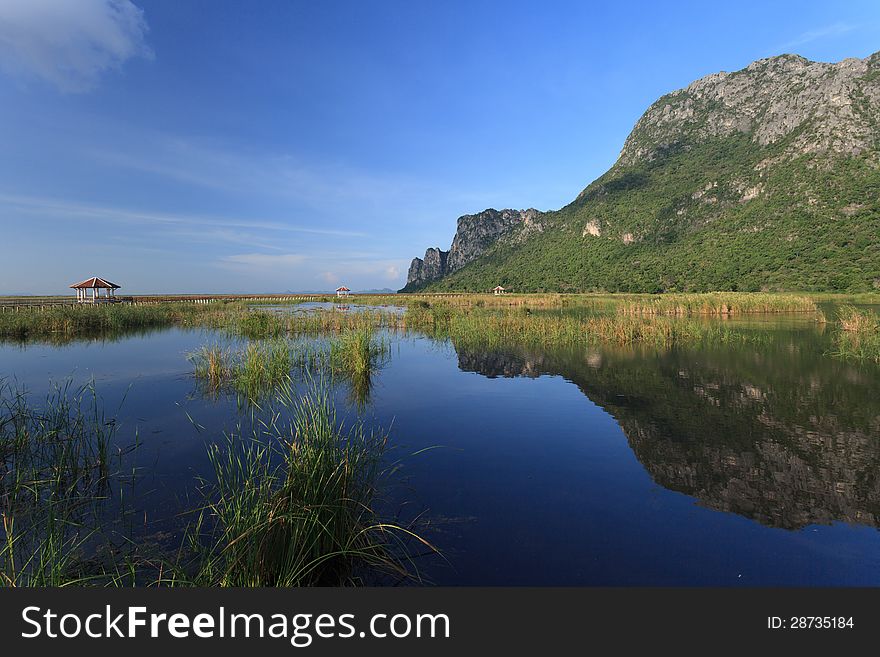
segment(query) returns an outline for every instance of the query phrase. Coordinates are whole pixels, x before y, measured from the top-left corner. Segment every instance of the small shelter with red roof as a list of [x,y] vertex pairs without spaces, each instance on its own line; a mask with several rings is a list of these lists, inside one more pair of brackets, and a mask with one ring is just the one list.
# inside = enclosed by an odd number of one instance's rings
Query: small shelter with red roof
[[[75,289],[77,297],[77,302],[82,303],[110,302],[116,301],[115,292],[120,286],[99,277],[92,277],[88,279],[70,286],[73,289]],[[88,293],[91,289],[91,294]],[[102,296],[102,289],[104,292]]]
[[497,295],[501,295],[506,293],[506,289],[500,285],[499,285],[492,289],[494,293],[497,297]]
[[344,297],[349,295],[350,291],[350,289],[344,286],[341,286],[336,289],[336,293],[338,297]]

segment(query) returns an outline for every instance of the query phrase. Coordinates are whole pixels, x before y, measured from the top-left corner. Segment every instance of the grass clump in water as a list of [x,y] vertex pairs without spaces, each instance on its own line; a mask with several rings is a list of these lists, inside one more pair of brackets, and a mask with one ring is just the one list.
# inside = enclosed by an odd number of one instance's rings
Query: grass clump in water
[[281,316],[259,309],[244,313],[232,323],[235,329],[241,336],[257,339],[283,336],[288,332]]
[[372,330],[369,326],[342,332],[330,341],[330,362],[335,372],[343,373],[351,377],[369,375],[381,365],[382,361],[389,352],[389,347],[385,341],[375,338]]
[[279,396],[283,406],[292,406],[293,420],[282,420],[283,414],[275,414],[251,435],[229,435],[223,445],[208,448],[214,477],[207,487],[205,509],[190,533],[197,557],[186,582],[201,586],[297,586],[357,584],[377,570],[400,577],[408,576],[406,544],[418,538],[409,530],[380,520],[375,508],[382,455],[388,442],[385,435],[366,432],[360,425],[347,429],[338,421],[327,388],[315,384],[305,395],[294,402],[289,390]]
[[225,388],[230,388],[254,400],[291,381],[292,371],[298,367],[305,367],[319,358],[317,352],[306,344],[289,342],[283,339],[248,342],[243,348],[227,347],[217,344],[205,345],[188,356],[193,366],[194,377],[204,382],[211,392],[217,392]]
[[371,327],[367,326],[342,332],[330,341],[329,352],[329,362],[334,376],[340,377],[350,384],[352,397],[357,406],[362,408],[369,400],[373,386],[373,375],[384,363],[390,352],[387,342],[375,337]]
[[880,317],[871,311],[859,309],[851,305],[844,305],[838,312],[838,319],[839,331],[835,337],[835,350],[832,355],[842,358],[880,363]]
[[296,370],[311,375],[328,373],[350,384],[355,401],[362,406],[368,401],[374,373],[384,362],[390,350],[386,342],[375,337],[372,327],[368,323],[342,331],[327,341],[307,340],[298,342],[279,339],[248,342],[244,347],[226,347],[219,344],[206,345],[189,355],[195,377],[203,382],[212,394],[230,388],[255,401],[278,389],[290,384]]

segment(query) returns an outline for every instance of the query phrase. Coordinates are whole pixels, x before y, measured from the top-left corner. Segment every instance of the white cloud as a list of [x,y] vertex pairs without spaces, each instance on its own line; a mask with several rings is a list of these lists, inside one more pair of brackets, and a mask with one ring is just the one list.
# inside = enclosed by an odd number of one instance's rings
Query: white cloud
[[88,204],[68,200],[7,194],[0,191],[0,207],[45,217],[100,220],[114,223],[123,222],[164,227],[175,227],[192,231],[191,236],[202,236],[207,241],[213,238],[222,241],[238,242],[249,235],[233,230],[238,229],[356,238],[365,236],[363,232],[318,228],[256,218],[232,218],[204,215],[165,213],[111,206]]
[[128,0],[1,0],[0,5],[0,66],[9,73],[39,77],[55,85],[63,91],[78,92],[92,88],[106,71],[119,69],[124,62],[134,57],[153,57],[145,39],[148,28],[141,9]]

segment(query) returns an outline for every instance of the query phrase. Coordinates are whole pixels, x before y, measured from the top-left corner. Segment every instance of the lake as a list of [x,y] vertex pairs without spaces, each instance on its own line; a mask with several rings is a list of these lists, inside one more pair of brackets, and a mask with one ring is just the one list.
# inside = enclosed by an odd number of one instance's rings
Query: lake
[[[880,585],[880,368],[830,358],[828,329],[803,315],[773,315],[731,321],[761,337],[753,343],[666,349],[596,347],[556,349],[510,345],[489,349],[466,347],[416,334],[386,333],[391,355],[374,378],[367,403],[355,403],[343,384],[335,392],[337,408],[347,421],[388,429],[392,445],[385,458],[401,467],[384,482],[382,509],[389,516],[412,522],[442,552],[415,560],[425,582],[442,585],[696,585],[701,586]],[[138,444],[127,465],[135,475],[125,500],[139,535],[172,550],[187,520],[179,514],[197,496],[197,478],[209,472],[206,448],[255,412],[233,394],[210,394],[194,379],[187,355],[207,343],[230,340],[212,330],[173,328],[59,344],[0,342],[0,376],[27,390],[33,401],[45,398],[52,382],[92,382],[106,414],[116,418],[118,445]]]

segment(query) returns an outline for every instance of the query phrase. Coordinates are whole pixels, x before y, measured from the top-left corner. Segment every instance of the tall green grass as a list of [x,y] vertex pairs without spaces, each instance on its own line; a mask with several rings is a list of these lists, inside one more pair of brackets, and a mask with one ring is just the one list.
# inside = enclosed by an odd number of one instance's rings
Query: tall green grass
[[291,341],[283,338],[274,339],[250,341],[243,345],[223,345],[219,343],[206,344],[196,351],[189,354],[188,358],[192,364],[194,376],[203,383],[210,392],[215,393],[225,389],[230,389],[242,394],[254,402],[280,386],[290,383],[293,371],[320,368],[326,357],[315,343]]
[[525,344],[549,346],[568,346],[607,343],[618,345],[642,345],[660,348],[668,348],[676,345],[746,343],[759,340],[756,334],[715,322],[679,317],[603,314],[584,316],[555,311],[497,310],[477,308],[462,312],[439,306],[432,306],[428,308],[414,307],[408,309],[405,320],[407,329],[419,331],[439,339],[449,338],[460,344],[472,346],[500,347],[506,344]]
[[382,521],[375,509],[382,456],[387,444],[387,435],[366,432],[360,424],[347,429],[337,418],[327,386],[316,384],[303,396],[294,400],[289,387],[277,400],[293,414],[278,412],[249,434],[230,434],[224,443],[208,448],[214,477],[206,483],[204,510],[189,532],[193,558],[179,567],[167,583],[233,587],[334,585],[363,583],[363,578],[378,571],[400,577],[411,576],[407,544],[420,540],[408,529]]
[[35,308],[23,309],[16,312],[0,312],[0,338],[20,340],[55,339],[97,335],[108,336],[128,331],[175,326],[220,326],[228,319],[243,312],[244,305],[237,303],[218,302],[213,304],[167,303],[145,305],[107,304],[59,306],[43,309]]
[[379,360],[388,353],[388,345],[383,341],[375,339],[373,329],[368,326],[343,332],[330,342],[330,362],[335,370],[344,372],[352,376],[368,374],[375,369]]
[[165,303],[149,305],[130,305],[120,304],[68,306],[0,313],[0,338],[22,340],[47,339],[55,341],[90,335],[112,336],[127,331],[174,326],[196,326],[223,329],[230,335],[258,339],[339,333],[343,331],[382,327],[394,330],[422,321],[428,316],[434,321],[445,321],[452,314],[466,314],[474,310],[494,310],[508,312],[524,309],[540,311],[561,308],[589,309],[592,313],[650,316],[681,316],[784,312],[817,312],[817,306],[811,298],[802,295],[749,293],[709,293],[705,294],[631,295],[589,295],[534,294],[494,296],[490,295],[401,295],[353,298],[351,303],[407,305],[407,319],[397,313],[380,310],[364,312],[320,311],[309,313],[277,313],[239,301],[222,301],[209,304]]
[[256,401],[280,387],[291,383],[293,373],[303,373],[309,376],[322,376],[326,374],[349,383],[354,401],[362,407],[369,399],[374,374],[385,362],[390,351],[388,344],[377,337],[369,323],[356,328],[346,329],[325,341],[278,338],[250,341],[243,345],[206,344],[188,356],[196,379],[203,382],[209,392],[215,393],[225,389],[232,390],[242,394],[252,401]]
[[338,311],[321,311],[310,313],[277,313],[239,301],[219,301],[208,304],[199,304],[172,302],[143,305],[109,304],[59,306],[45,309],[31,308],[13,312],[0,312],[0,338],[12,340],[47,340],[58,342],[83,337],[111,337],[132,331],[170,327],[200,327],[222,329],[230,335],[255,339],[263,339],[302,335],[316,335],[366,327],[386,326],[393,328],[402,320],[398,314],[384,311],[350,313]]
[[30,405],[24,392],[0,381],[0,517],[3,523],[0,538],[0,586],[58,586],[86,582],[103,574],[88,562],[92,549],[105,529],[101,511],[109,493],[111,444],[116,425],[102,415],[94,389],[89,386],[74,390],[67,386],[55,390],[39,408]]
[[622,301],[618,307],[618,313],[633,315],[672,315],[681,316],[704,315],[723,315],[755,313],[802,312],[816,312],[818,308],[815,302],[807,296],[786,294],[746,293],[719,293],[668,294],[652,296],[642,296]]
[[333,375],[348,382],[352,399],[359,408],[363,408],[369,401],[373,389],[374,375],[385,363],[390,353],[390,347],[386,341],[377,337],[371,327],[366,326],[341,332],[329,342],[329,362]]
[[321,310],[309,313],[280,314],[259,310],[254,310],[239,317],[233,317],[226,327],[231,334],[253,339],[284,336],[318,336],[353,331],[371,330],[381,327],[395,329],[402,325],[402,317],[398,313],[378,311],[354,312],[344,312],[336,310],[325,311]]

